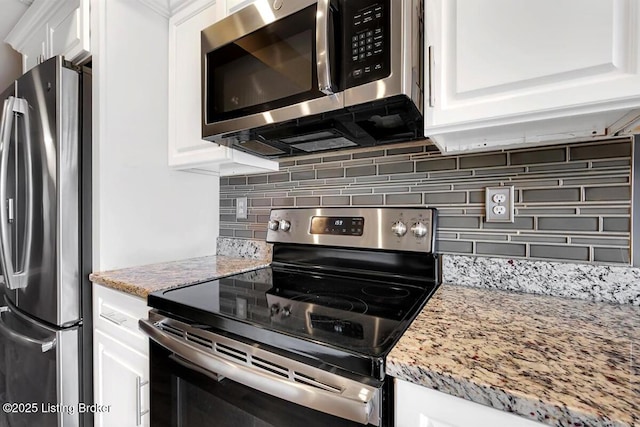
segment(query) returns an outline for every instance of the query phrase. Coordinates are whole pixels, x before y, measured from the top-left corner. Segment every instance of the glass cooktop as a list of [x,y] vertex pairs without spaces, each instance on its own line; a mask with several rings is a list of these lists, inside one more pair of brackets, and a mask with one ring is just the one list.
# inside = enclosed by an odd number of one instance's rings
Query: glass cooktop
[[[425,282],[418,285],[396,283],[368,278],[266,267],[261,269],[216,280],[155,292],[149,296],[148,304],[152,307],[192,321],[239,335],[258,340],[263,336],[265,343],[289,346],[288,350],[297,351],[295,343],[280,338],[291,337],[334,349],[371,357],[385,356],[435,290],[435,284]],[[274,332],[278,335],[263,334],[259,331]]]

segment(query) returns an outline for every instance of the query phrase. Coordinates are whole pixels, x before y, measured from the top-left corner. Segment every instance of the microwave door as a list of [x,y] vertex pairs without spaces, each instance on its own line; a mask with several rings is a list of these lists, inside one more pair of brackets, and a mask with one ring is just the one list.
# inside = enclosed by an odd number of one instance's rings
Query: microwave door
[[263,126],[343,108],[343,96],[338,90],[330,59],[333,24],[328,0],[304,0],[295,2],[285,2],[279,10],[271,9],[270,2],[258,1],[204,30],[201,37],[202,47],[202,80],[203,138],[216,141],[226,134],[257,128]]

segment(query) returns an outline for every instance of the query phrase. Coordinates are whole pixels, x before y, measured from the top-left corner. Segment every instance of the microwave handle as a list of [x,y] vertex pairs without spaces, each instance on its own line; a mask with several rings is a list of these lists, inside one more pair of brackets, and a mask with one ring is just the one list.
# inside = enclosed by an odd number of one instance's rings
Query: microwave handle
[[316,20],[316,46],[317,68],[319,91],[327,95],[334,95],[334,88],[332,83],[331,74],[329,33],[330,7],[330,0],[318,0]]

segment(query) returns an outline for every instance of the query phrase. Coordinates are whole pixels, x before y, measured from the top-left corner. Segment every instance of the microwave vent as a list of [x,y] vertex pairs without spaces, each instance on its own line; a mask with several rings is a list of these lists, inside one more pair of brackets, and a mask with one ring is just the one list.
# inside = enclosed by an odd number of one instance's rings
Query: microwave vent
[[247,140],[249,141],[236,142],[235,144],[250,152],[256,153],[260,155],[269,156],[283,155],[285,152],[275,147],[256,140]]
[[343,137],[337,137],[339,138],[324,139],[316,141],[305,142],[303,143],[290,145],[293,147],[300,150],[311,153],[320,151],[331,150],[357,146],[357,144]]

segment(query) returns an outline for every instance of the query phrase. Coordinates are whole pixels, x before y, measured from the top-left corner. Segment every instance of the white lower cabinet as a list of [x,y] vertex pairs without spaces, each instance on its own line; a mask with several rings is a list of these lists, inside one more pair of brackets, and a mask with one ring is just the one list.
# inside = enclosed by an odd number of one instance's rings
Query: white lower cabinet
[[94,333],[94,397],[95,403],[108,406],[108,410],[96,414],[94,425],[104,427],[120,426],[125,427],[149,426],[149,367],[148,344],[146,336],[138,330],[137,323],[139,318],[146,318],[148,309],[144,299],[133,296],[94,284],[93,307]]
[[395,427],[541,427],[546,425],[519,416],[437,391],[401,380],[395,379]]

